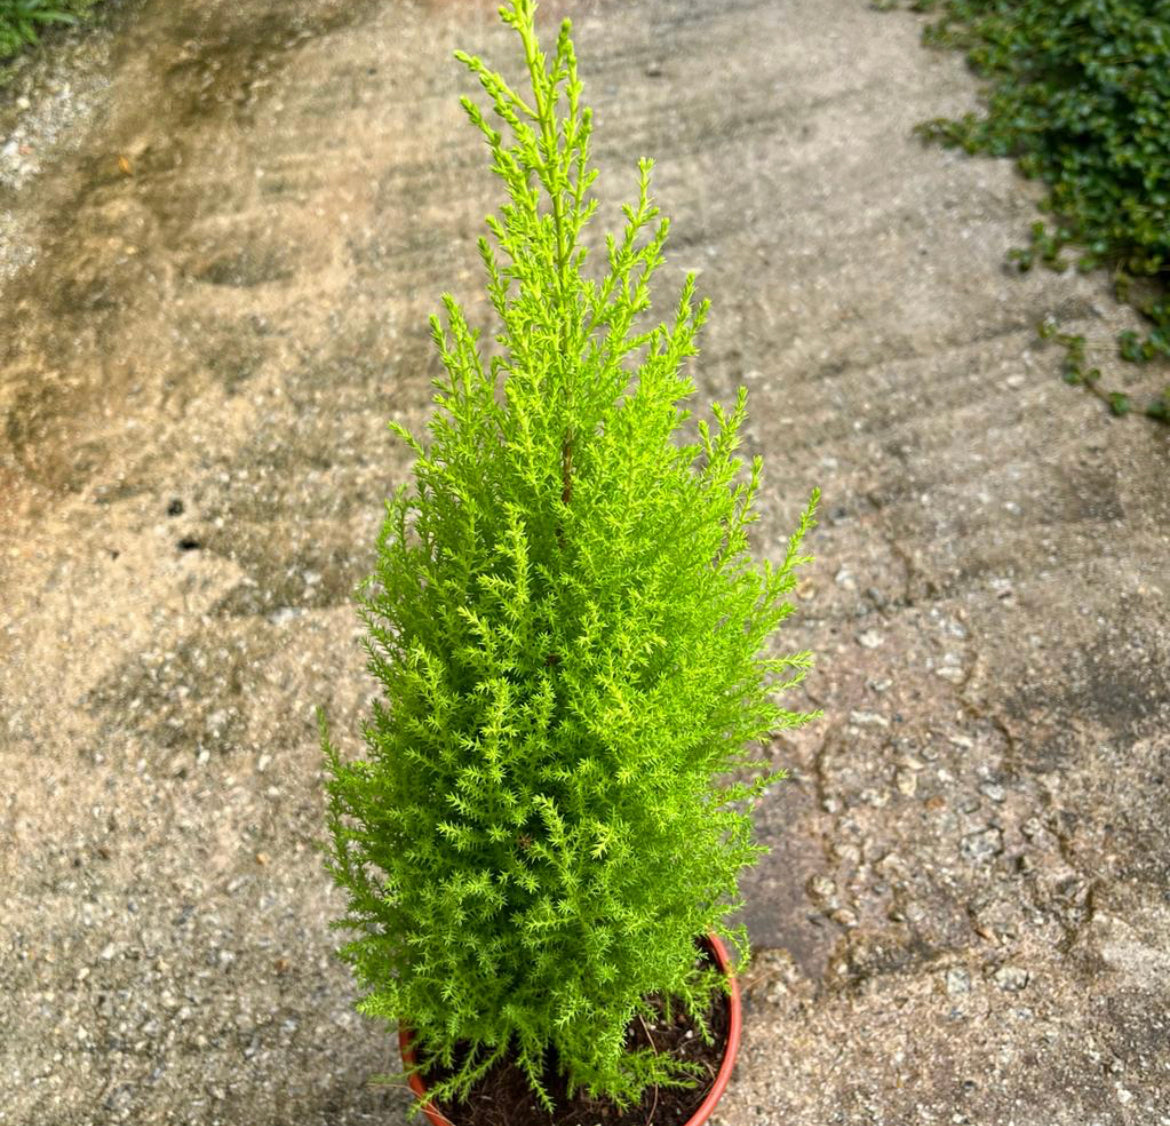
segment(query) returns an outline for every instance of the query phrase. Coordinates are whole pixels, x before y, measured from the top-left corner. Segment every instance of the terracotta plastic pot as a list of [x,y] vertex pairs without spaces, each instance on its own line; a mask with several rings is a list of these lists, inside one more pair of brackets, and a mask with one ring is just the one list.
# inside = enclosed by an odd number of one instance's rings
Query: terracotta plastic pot
[[[705,1099],[684,1126],[702,1126],[710,1117],[729,1083],[738,1051],[741,1033],[742,1017],[739,991],[726,949],[719,937],[712,933],[707,939],[716,962],[722,972],[728,977],[730,984],[730,1020],[723,1060],[715,1079]],[[414,1032],[404,1025],[399,1026],[399,1043],[404,1066],[409,1070],[417,1063],[412,1044]],[[454,1126],[451,1122],[435,1108],[427,1107],[423,1111],[432,1126]],[[415,1071],[409,1078],[409,1086],[422,1101],[426,1098],[427,1090],[422,1078]]]

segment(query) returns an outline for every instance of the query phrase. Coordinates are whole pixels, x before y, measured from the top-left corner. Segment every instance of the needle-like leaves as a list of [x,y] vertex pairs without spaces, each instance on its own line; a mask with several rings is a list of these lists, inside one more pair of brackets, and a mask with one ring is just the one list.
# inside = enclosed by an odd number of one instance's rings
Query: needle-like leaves
[[753,741],[811,718],[777,703],[774,689],[795,686],[809,664],[807,653],[779,659],[767,651],[770,636],[787,614],[801,538],[811,525],[815,495],[783,560],[773,566],[752,561],[747,538],[762,466],[744,467],[736,454],[747,397],[685,439],[692,383],[684,371],[708,308],[688,276],[670,322],[639,328],[669,229],[650,198],[651,162],[640,162],[637,202],[627,206],[599,277],[588,277],[580,235],[594,213],[591,129],[567,22],[549,63],[536,42],[533,0],[515,0],[501,13],[520,38],[532,88],[523,95],[477,58],[459,55],[489,98],[497,124],[464,100],[509,196],[480,246],[503,357],[485,367],[474,332],[452,297],[432,327],[444,368],[427,441],[396,429],[416,454],[413,484],[390,500],[375,572],[361,593],[370,664],[385,693],[365,729],[368,760],[344,763],[323,732],[330,777],[330,871],[350,897],[344,925],[358,931],[344,951],[368,991],[362,1011],[412,1025],[423,1059],[454,1069],[436,1096],[459,1096],[505,1051],[523,1067],[543,1100],[545,1067],[560,1067],[572,1086],[626,1103],[650,1084],[686,1082],[689,1074],[652,1052],[627,1050],[625,1030],[651,993],[672,998],[701,1021],[719,978],[695,967],[695,938],[725,925],[738,900],[736,875],[759,856],[746,806],[764,782],[728,781]]

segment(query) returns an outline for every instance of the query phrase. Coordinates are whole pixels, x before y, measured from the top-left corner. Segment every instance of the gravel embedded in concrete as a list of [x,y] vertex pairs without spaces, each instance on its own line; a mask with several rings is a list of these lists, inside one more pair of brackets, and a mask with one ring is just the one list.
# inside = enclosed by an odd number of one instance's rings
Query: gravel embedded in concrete
[[[437,367],[424,320],[447,288],[485,317],[474,239],[499,195],[455,95],[472,90],[449,55],[456,46],[508,61],[512,50],[488,3],[214,0],[195,6],[148,0],[68,65],[37,62],[0,101],[0,139],[21,141],[0,168],[0,938],[0,1125],[210,1124],[305,1125],[405,1122],[406,1092],[367,1081],[395,1066],[391,1036],[352,1012],[353,989],[327,925],[341,910],[312,846],[323,825],[313,706],[323,704],[351,753],[371,690],[347,593],[369,567],[383,499],[409,468],[384,421],[424,422]],[[695,378],[705,399],[751,391],[748,451],[768,459],[758,549],[775,553],[812,486],[825,491],[812,566],[785,644],[821,654],[807,694],[826,719],[764,750],[793,776],[767,796],[759,823],[773,850],[744,886],[758,956],[747,969],[744,1053],[717,1122],[753,1126],[1167,1126],[1170,1122],[1170,511],[1167,433],[1139,419],[1115,420],[1059,379],[1059,353],[1038,345],[1033,326],[1049,313],[1098,344],[1108,369],[1112,335],[1132,322],[1100,278],[1006,274],[1004,252],[1027,238],[1036,193],[1008,165],[921,147],[913,123],[974,106],[975,84],[958,57],[921,50],[918,16],[874,11],[860,0],[593,3],[572,5],[611,222],[642,154],[657,158],[657,197],[674,224],[661,298],[692,268],[714,306]],[[59,80],[93,97],[94,112],[52,119],[30,93]]]

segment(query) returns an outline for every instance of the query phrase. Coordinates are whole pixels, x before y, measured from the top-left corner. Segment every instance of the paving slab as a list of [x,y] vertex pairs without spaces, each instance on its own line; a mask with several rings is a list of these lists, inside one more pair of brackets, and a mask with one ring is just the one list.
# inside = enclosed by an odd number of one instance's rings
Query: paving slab
[[[321,703],[350,752],[371,693],[348,593],[370,567],[382,501],[409,469],[384,422],[424,423],[438,366],[425,323],[444,289],[486,318],[474,241],[500,196],[455,96],[472,88],[449,57],[456,46],[508,61],[513,49],[490,4],[431,0],[209,0],[128,2],[69,64],[25,63],[0,106],[0,1125],[143,1123],[300,1126],[406,1122],[407,1093],[368,1080],[395,1067],[390,1038],[351,1011],[354,990],[327,924],[342,908],[312,847],[322,828],[321,770],[311,710]],[[1166,1126],[1170,1119],[1170,447],[1165,428],[1110,416],[1059,379],[1059,352],[1039,346],[1034,327],[1046,315],[1102,344],[1132,322],[1100,278],[1005,272],[1005,251],[1026,240],[1037,193],[1008,164],[924,148],[910,133],[917,120],[974,108],[977,87],[958,57],[920,48],[921,18],[848,0],[649,0],[549,3],[541,17],[574,16],[587,96],[596,106],[604,224],[634,189],[637,157],[655,156],[658,200],[675,225],[659,290],[666,302],[688,268],[714,304],[695,378],[706,400],[751,390],[748,448],[767,457],[758,550],[776,553],[813,485],[825,492],[815,554],[786,643],[820,653],[806,690],[825,720],[763,750],[794,775],[764,801],[759,827],[774,851],[744,883],[756,957],[745,973],[746,1043],[717,1122],[771,1126]]]

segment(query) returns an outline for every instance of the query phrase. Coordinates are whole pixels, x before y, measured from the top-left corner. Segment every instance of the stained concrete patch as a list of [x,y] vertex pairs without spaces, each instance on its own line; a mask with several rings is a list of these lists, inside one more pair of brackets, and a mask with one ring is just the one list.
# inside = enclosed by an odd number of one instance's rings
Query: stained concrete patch
[[[658,201],[674,223],[661,294],[693,269],[714,307],[694,375],[702,396],[730,400],[741,383],[752,396],[745,450],[767,458],[756,547],[775,555],[812,486],[824,489],[816,553],[782,646],[821,654],[804,701],[826,719],[759,750],[793,775],[765,798],[758,826],[773,851],[743,883],[757,956],[744,972],[749,1014],[744,1052],[718,1121],[784,1126],[896,1123],[1142,1126],[1169,1122],[1170,669],[1167,435],[1138,419],[1114,420],[1058,379],[1059,355],[1037,345],[1033,327],[1047,315],[1101,343],[1130,322],[1102,279],[1004,273],[1003,253],[1026,238],[1036,195],[1007,165],[924,148],[910,134],[916,120],[974,107],[975,85],[958,58],[921,51],[916,20],[849,0],[574,5],[583,75],[596,110],[606,223],[635,189],[635,159],[654,155]],[[0,270],[0,590],[0,934],[0,1124],[405,1122],[406,1093],[367,1082],[395,1066],[392,1037],[350,1011],[354,990],[327,925],[342,909],[313,849],[323,813],[313,707],[325,704],[344,752],[357,754],[371,690],[349,594],[370,567],[383,498],[407,475],[409,456],[384,423],[425,424],[438,367],[425,319],[449,289],[490,332],[474,241],[499,195],[454,96],[473,89],[449,58],[456,46],[510,61],[513,48],[486,5],[427,2],[147,3],[115,27],[77,84],[101,102],[0,200],[24,240]]]

